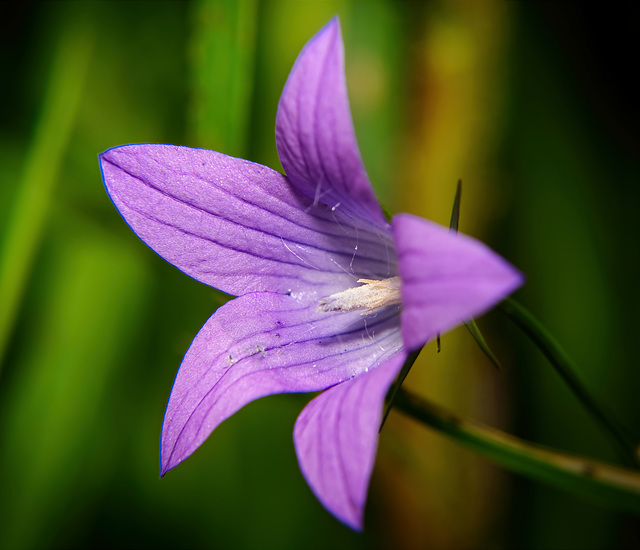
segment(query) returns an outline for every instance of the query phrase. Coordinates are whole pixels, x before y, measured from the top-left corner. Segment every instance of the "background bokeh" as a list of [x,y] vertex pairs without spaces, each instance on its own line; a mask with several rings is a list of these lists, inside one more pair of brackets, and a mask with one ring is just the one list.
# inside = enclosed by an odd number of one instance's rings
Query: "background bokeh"
[[[461,230],[483,240],[527,273],[528,283],[516,296],[547,324],[576,360],[583,378],[640,441],[637,340],[640,299],[637,257],[639,189],[637,56],[633,42],[638,29],[629,2],[605,9],[568,2],[471,1],[274,1],[6,2],[0,3],[0,377],[0,548],[639,548],[638,520],[505,471],[393,411],[383,431],[369,497],[364,534],[355,534],[331,517],[313,497],[298,470],[291,435],[293,424],[308,395],[273,396],[253,403],[220,426],[200,450],[160,481],[158,477],[159,433],[165,405],[180,360],[200,326],[226,297],[180,273],[140,243],[121,219],[103,191],[96,154],[112,146],[137,142],[163,142],[210,148],[280,169],[274,142],[274,115],[285,78],[303,44],[335,14],[341,15],[350,97],[363,157],[376,191],[389,210],[414,212],[447,225],[457,179],[464,179]],[[496,372],[462,328],[444,336],[440,355],[429,345],[406,381],[413,390],[455,411],[539,443],[616,463],[611,447],[537,351],[497,312],[478,320],[504,366]]]

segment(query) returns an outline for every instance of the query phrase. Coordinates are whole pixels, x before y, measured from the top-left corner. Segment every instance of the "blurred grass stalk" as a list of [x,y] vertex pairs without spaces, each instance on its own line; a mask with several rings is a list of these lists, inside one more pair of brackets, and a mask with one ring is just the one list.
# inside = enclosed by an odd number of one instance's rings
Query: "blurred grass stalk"
[[223,1],[199,0],[192,7],[193,31],[190,47],[191,82],[190,131],[198,147],[216,150],[235,156],[245,156],[250,121],[255,55],[258,5],[256,0],[227,0]]
[[3,365],[3,359],[33,262],[41,238],[51,202],[52,194],[76,116],[90,61],[93,43],[93,32],[88,20],[73,20],[60,29],[60,39],[53,56],[51,73],[33,140],[27,154],[22,178],[18,184],[17,191],[5,225],[0,248],[0,337],[0,373]]
[[46,276],[39,275],[39,283],[47,288],[39,310],[38,320],[30,326],[29,340],[23,344],[11,386],[0,409],[0,484],[4,499],[0,501],[0,548],[41,548],[49,546],[51,536],[59,536],[66,529],[70,514],[92,515],[95,496],[104,494],[104,486],[115,463],[119,441],[111,424],[118,415],[103,406],[106,401],[112,409],[123,406],[116,401],[123,390],[112,391],[109,384],[124,367],[122,357],[138,335],[149,280],[144,265],[139,258],[119,241],[74,219],[56,216],[54,236],[46,241],[54,250],[47,265]]
[[528,443],[499,431],[466,419],[456,417],[442,408],[401,389],[396,394],[395,404],[398,409],[451,438],[455,441],[489,458],[513,471],[570,491],[613,508],[640,514],[640,475],[636,472],[613,466],[600,462],[559,452]]

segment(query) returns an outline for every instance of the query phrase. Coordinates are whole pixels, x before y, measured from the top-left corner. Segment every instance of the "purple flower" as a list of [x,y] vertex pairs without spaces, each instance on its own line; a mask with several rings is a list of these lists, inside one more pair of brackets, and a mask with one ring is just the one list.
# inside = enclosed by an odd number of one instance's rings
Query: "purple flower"
[[161,445],[162,475],[192,454],[221,422],[252,400],[275,393],[324,391],[307,405],[295,423],[294,442],[301,469],[316,496],[333,515],[356,530],[361,528],[368,485],[375,458],[384,397],[410,351],[493,305],[521,284],[521,274],[483,244],[418,217],[400,213],[388,224],[376,199],[362,162],[351,121],[344,70],[344,54],[338,18],[334,18],[308,43],[296,61],[280,99],[276,122],[276,141],[285,176],[266,167],[211,151],[163,144],[140,144],[113,148],[100,155],[103,178],[111,200],[134,232],[159,255],[196,280],[236,296],[213,314],[195,337],[180,366],[165,413]]

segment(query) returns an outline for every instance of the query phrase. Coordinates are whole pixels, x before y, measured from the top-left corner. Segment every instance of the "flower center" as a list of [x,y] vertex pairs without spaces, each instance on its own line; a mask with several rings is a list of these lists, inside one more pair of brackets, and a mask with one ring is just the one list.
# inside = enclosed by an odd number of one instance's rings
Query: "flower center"
[[359,279],[357,283],[364,283],[363,285],[351,288],[320,299],[318,309],[325,312],[339,312],[362,311],[366,314],[371,313],[383,307],[401,303],[400,289],[401,289],[400,277],[396,276],[390,278],[379,280]]

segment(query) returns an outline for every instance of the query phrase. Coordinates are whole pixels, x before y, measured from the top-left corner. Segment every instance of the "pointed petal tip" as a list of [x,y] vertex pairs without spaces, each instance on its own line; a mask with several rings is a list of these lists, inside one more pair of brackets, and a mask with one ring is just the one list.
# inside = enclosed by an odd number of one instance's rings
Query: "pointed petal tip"
[[161,440],[160,463],[160,478],[164,477],[167,472],[171,469],[171,467],[168,462],[164,457],[165,454],[163,449],[164,447],[163,443],[165,442],[163,440],[161,436]]
[[173,467],[174,466],[165,465],[161,465],[160,472],[160,476],[158,477],[163,478]]
[[339,16],[336,13],[329,21],[325,26],[324,28],[327,29],[334,29],[338,32],[337,33],[341,34],[341,24]]
[[99,153],[98,152],[98,157],[101,163],[105,160],[109,160],[109,157],[113,155],[116,151],[132,147],[148,145],[153,145],[155,144],[137,143],[133,143],[131,144],[127,144],[114,146],[107,149]]
[[167,473],[175,468],[192,455],[195,450],[187,454],[183,454],[176,458],[176,454],[173,450],[169,448],[170,443],[167,442],[163,439],[161,439],[160,473],[160,478],[163,478]]
[[362,513],[357,516],[349,517],[342,517],[337,514],[333,514],[339,521],[349,528],[359,533],[363,532],[363,522],[364,510]]
[[335,16],[308,41],[297,58],[287,80],[279,102],[276,117],[276,143],[280,161],[292,185],[316,204],[320,203],[330,207],[337,205],[381,227],[386,227],[386,221],[367,175],[358,146],[350,110],[344,67],[344,48],[339,18]]
[[169,471],[178,464],[172,464],[171,465],[170,460],[165,460],[164,455],[165,454],[162,449],[161,451],[160,462],[160,478],[163,478],[168,472]]
[[524,281],[524,275],[503,258],[482,243],[470,237],[452,232],[433,222],[408,214],[399,214],[393,218],[392,223],[399,260],[399,269],[403,284],[402,295],[403,299],[402,328],[405,346],[410,350],[417,349],[439,333],[443,333],[485,312],[521,286]]
[[294,445],[302,474],[317,498],[330,513],[347,526],[356,531],[362,531],[368,488],[375,460],[384,399],[391,384],[404,363],[405,354],[398,353],[376,368],[328,389],[311,401],[299,415],[294,428]]
[[336,14],[308,41],[307,46],[321,36],[328,32],[332,31],[336,31],[341,34],[341,27],[339,15]]

